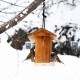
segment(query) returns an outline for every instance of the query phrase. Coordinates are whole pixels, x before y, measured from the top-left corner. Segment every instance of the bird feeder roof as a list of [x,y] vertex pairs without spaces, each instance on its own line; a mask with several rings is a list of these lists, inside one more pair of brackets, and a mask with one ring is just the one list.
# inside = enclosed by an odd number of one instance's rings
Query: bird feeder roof
[[50,36],[51,39],[56,41],[57,39],[58,41],[57,35],[43,28],[41,28],[36,31],[29,34],[28,37],[30,40],[30,41],[35,42],[36,37],[39,36]]

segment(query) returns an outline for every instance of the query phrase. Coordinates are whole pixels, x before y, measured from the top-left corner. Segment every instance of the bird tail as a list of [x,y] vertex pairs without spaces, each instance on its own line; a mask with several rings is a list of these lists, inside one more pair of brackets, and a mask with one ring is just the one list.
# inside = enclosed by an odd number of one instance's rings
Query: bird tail
[[58,62],[64,64],[59,58],[58,55],[56,59],[57,61]]

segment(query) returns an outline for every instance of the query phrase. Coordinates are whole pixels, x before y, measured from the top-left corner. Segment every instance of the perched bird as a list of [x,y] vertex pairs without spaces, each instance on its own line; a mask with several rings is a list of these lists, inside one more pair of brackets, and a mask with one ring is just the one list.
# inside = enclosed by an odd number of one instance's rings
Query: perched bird
[[51,58],[55,59],[53,60],[58,62],[64,64],[59,58],[57,55],[58,54],[51,54]]
[[55,60],[60,63],[64,64],[59,58],[57,55],[57,53],[54,57]]
[[29,53],[29,54],[25,60],[31,59],[31,61],[34,61],[35,53]]
[[32,62],[34,62],[35,52],[33,54],[32,52],[30,53],[29,54],[25,60],[23,61],[30,59],[31,59]]
[[32,62],[34,62],[35,53],[34,48],[35,50],[35,46],[33,46],[30,50],[30,52],[28,56],[27,56],[25,60],[31,59]]

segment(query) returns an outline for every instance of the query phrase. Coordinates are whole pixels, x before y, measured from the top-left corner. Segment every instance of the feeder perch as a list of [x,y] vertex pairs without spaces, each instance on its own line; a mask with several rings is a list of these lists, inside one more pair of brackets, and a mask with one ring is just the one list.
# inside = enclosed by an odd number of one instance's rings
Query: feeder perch
[[57,35],[56,35],[49,31],[43,28],[41,28],[36,31],[29,34],[28,37],[30,40],[31,41],[35,43],[35,63],[50,63],[51,62],[50,58],[51,59],[52,45],[52,40],[58,41]]

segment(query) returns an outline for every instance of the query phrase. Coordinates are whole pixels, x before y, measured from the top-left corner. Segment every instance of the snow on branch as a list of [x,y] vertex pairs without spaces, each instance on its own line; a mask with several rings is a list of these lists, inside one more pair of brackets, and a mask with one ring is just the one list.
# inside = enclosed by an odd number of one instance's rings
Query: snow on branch
[[8,29],[16,25],[18,24],[16,23],[18,23],[22,20],[29,14],[39,6],[44,0],[34,0],[30,5],[23,10],[13,18],[1,25],[0,26],[0,34],[4,32]]

